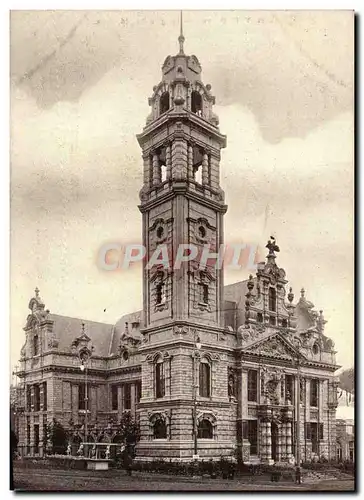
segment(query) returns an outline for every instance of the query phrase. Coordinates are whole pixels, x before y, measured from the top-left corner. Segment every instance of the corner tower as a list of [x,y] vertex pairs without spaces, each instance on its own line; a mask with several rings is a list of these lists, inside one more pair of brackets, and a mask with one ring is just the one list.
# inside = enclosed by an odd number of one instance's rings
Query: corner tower
[[[196,56],[185,55],[181,15],[181,29],[178,55],[166,57],[162,69],[162,80],[153,89],[153,94],[149,101],[151,112],[142,133],[136,137],[142,149],[144,175],[139,207],[143,218],[143,243],[146,249],[146,258],[143,271],[143,342],[139,350],[144,356],[142,363],[142,396],[139,407],[141,435],[138,451],[139,456],[191,459],[192,455],[219,456],[232,446],[233,432],[228,436],[224,434],[224,426],[231,428],[225,410],[230,411],[227,362],[223,352],[228,343],[225,338],[223,306],[223,272],[212,257],[205,266],[201,265],[202,252],[217,253],[223,243],[223,216],[227,209],[220,183],[220,150],[226,146],[226,137],[219,132],[217,116],[212,112],[215,99],[211,93],[211,85],[204,85],[201,78],[201,66]],[[169,265],[158,263],[151,265],[150,259],[161,246],[167,251]],[[196,258],[178,265],[179,256],[188,254],[186,244],[196,248]],[[200,447],[197,438],[203,436]]]

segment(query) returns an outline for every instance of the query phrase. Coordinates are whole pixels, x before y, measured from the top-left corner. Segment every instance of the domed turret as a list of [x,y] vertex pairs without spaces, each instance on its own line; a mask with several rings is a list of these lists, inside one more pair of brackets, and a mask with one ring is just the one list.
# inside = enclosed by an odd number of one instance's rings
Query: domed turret
[[173,109],[180,111],[181,109],[189,111],[193,113],[217,127],[219,122],[217,116],[212,112],[212,107],[215,103],[215,98],[211,93],[211,85],[204,85],[201,80],[201,74],[202,68],[195,54],[190,56],[184,54],[184,44],[185,38],[183,34],[182,19],[182,12],[181,14],[181,25],[180,34],[178,38],[180,49],[178,54],[174,56],[168,56],[165,60],[162,67],[162,79],[160,83],[153,88],[153,96],[148,100],[149,104],[152,108],[152,112],[147,119],[147,125]]

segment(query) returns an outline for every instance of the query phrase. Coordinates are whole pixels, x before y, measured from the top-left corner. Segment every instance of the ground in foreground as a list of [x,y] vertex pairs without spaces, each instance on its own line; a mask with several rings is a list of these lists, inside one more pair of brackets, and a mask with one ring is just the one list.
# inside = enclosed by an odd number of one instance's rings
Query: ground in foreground
[[123,471],[112,476],[105,477],[102,472],[86,471],[40,470],[14,469],[14,487],[17,491],[21,490],[26,491],[254,491],[300,491],[304,490],[315,491],[354,491],[354,480],[329,480],[312,483],[304,483],[298,486],[292,482],[288,483],[274,483],[264,482],[255,477],[230,480],[203,478],[188,478],[176,476],[169,477],[158,475],[135,473],[130,477]]

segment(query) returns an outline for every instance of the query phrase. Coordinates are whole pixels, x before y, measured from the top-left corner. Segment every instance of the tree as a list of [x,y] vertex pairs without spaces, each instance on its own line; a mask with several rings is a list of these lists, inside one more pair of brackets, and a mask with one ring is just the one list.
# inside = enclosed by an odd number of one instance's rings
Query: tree
[[68,441],[68,434],[60,422],[53,418],[53,422],[47,423],[46,428],[46,436],[47,442],[50,446],[49,452],[53,454],[65,454],[66,452]]
[[134,445],[139,440],[140,436],[140,430],[139,423],[134,419],[129,411],[124,411],[118,425],[118,433],[125,444],[130,445]]
[[339,387],[345,391],[352,393],[354,392],[354,368],[350,368],[343,371],[339,376]]

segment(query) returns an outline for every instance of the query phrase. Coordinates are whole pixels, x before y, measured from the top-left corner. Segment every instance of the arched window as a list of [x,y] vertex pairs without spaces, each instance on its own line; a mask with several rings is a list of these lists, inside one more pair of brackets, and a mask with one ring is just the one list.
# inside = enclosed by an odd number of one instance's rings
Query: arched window
[[276,291],[273,287],[269,288],[269,310],[273,312],[276,312],[277,308],[277,302]]
[[156,398],[160,398],[164,396],[165,394],[164,372],[164,365],[162,359],[159,359],[156,364],[155,367],[155,392]]
[[198,427],[198,438],[203,439],[213,439],[213,427],[211,422],[207,419],[203,419],[199,422]]
[[169,92],[165,92],[161,95],[160,100],[160,115],[162,115],[164,113],[169,110],[170,104],[170,97]]
[[200,116],[202,116],[202,98],[199,92],[198,92],[194,90],[191,95],[191,111],[196,114]]
[[33,340],[33,355],[36,356],[39,354],[39,339],[38,335],[34,335]]
[[155,422],[153,428],[153,438],[156,439],[166,439],[167,437],[167,430],[165,422],[160,418],[158,418]]
[[209,363],[205,360],[202,360],[199,366],[199,395],[203,397],[210,397],[211,393],[211,371]]

